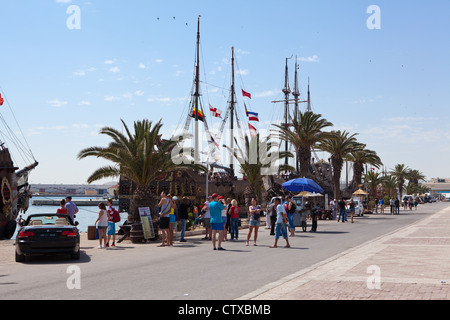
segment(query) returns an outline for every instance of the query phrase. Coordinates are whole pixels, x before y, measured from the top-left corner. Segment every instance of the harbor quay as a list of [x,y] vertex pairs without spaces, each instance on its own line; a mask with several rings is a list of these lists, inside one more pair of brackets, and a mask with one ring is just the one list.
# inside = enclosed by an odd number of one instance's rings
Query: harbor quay
[[[450,202],[419,205],[417,210],[401,210],[400,215],[373,214],[356,217],[354,224],[327,220],[319,221],[317,233],[306,232],[296,230],[295,236],[289,238],[291,248],[283,248],[284,242],[280,239],[279,248],[270,248],[274,239],[264,225],[260,227],[257,246],[253,246],[253,235],[249,247],[245,245],[247,230],[244,224],[237,241],[228,240],[222,245],[228,250],[221,252],[212,250],[211,241],[203,240],[203,230],[197,230],[187,233],[185,244],[176,241],[172,247],[158,247],[158,240],[137,245],[126,239],[115,248],[98,249],[98,240],[87,240],[87,233],[82,233],[81,246],[81,260],[75,262],[63,257],[33,257],[24,263],[14,263],[14,240],[0,242],[2,299],[59,299],[80,300],[113,299],[164,300],[235,300],[255,303],[271,301],[314,300],[450,300],[450,279]],[[80,289],[68,289],[72,275],[71,270],[78,270],[80,274]]]

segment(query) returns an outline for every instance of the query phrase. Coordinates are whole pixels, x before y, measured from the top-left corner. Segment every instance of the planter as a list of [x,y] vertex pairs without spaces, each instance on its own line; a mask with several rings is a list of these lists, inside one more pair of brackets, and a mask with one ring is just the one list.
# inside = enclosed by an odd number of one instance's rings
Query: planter
[[142,225],[141,223],[136,223],[132,225],[130,233],[130,238],[132,243],[142,243],[144,240],[144,236],[143,232]]

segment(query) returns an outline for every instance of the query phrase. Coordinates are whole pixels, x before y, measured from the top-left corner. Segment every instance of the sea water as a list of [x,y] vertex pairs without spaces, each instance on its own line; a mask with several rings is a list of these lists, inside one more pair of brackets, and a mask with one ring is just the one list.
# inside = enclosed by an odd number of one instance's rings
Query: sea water
[[[79,222],[78,228],[80,232],[87,232],[89,226],[93,226],[98,217],[99,208],[95,205],[96,206],[78,206],[79,211],[76,215],[75,221]],[[32,205],[32,200],[60,200],[63,198],[48,197],[44,197],[34,196],[31,200],[30,198],[29,208],[26,214],[20,214],[25,221],[29,215],[35,214],[46,213],[55,213],[60,206],[48,206]],[[71,200],[76,204],[77,199],[80,200],[99,200],[95,197],[78,197]],[[128,216],[128,213],[124,212],[120,214],[122,219],[121,223],[116,225],[116,229],[124,222],[125,222]],[[14,237],[12,239],[16,237],[19,227],[17,227]],[[106,205],[106,198],[105,203]]]

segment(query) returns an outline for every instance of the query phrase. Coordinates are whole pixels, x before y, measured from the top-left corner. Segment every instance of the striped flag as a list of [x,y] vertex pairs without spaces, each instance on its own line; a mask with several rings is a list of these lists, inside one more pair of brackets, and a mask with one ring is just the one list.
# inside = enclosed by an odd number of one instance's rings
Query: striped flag
[[253,138],[254,137],[257,135],[257,129],[253,126],[250,124],[249,125],[250,134]]
[[247,115],[249,119],[249,121],[254,121],[259,122],[259,114],[254,112],[247,112]]

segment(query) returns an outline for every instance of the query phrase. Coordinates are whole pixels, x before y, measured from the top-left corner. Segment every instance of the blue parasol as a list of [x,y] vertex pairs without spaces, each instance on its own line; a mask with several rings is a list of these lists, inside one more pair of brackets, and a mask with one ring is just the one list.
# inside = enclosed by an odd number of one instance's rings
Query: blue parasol
[[296,193],[304,191],[311,192],[319,193],[323,193],[324,191],[314,180],[305,178],[298,178],[286,182],[286,183],[282,184],[282,186],[285,190]]

